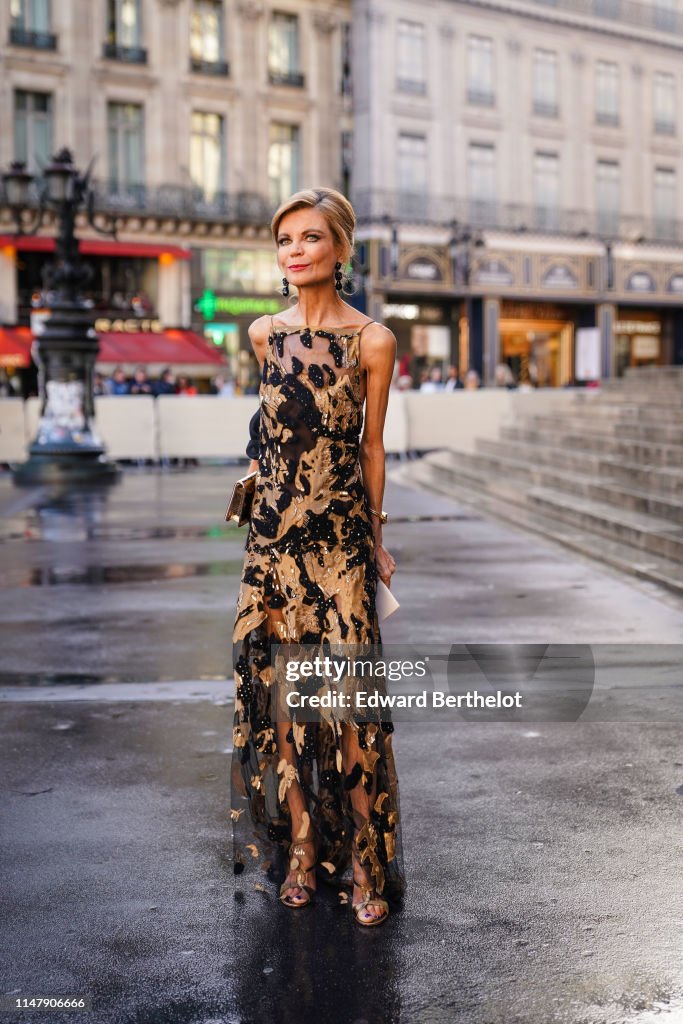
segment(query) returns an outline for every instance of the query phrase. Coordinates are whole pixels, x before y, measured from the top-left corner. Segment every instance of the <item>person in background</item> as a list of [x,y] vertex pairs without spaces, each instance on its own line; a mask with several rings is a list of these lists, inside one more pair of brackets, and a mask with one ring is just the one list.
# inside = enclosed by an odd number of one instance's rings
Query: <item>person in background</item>
[[217,375],[212,382],[210,389],[210,393],[222,397],[234,397],[235,393],[235,389],[234,382],[230,379],[225,378],[221,375]]
[[93,394],[97,396],[110,394],[111,392],[108,385],[110,383],[104,379],[103,375],[99,372],[95,372],[93,380]]
[[426,377],[421,383],[420,390],[422,392],[430,393],[443,390],[443,385],[441,366],[437,364],[431,368]]
[[460,379],[458,367],[452,364],[448,368],[446,380],[444,384],[444,390],[449,391],[459,389],[463,389],[463,384],[461,379]]
[[516,383],[511,367],[506,362],[501,362],[496,365],[494,373],[494,383],[496,387],[504,387],[508,389],[516,389]]
[[170,367],[166,367],[162,372],[159,379],[154,386],[154,392],[156,396],[170,394],[176,394],[177,390],[176,377],[174,373]]
[[111,378],[109,382],[110,394],[115,395],[128,395],[130,392],[130,385],[122,366],[117,366],[114,370]]
[[477,390],[481,386],[481,382],[479,374],[475,369],[471,368],[467,372],[465,376],[464,388],[467,390]]
[[198,395],[198,389],[192,380],[182,375],[178,380],[178,384],[177,393],[184,395]]
[[141,394],[153,395],[153,389],[151,381],[149,380],[144,366],[140,364],[135,368],[133,380],[130,385],[130,389],[129,393],[135,395],[143,395]]

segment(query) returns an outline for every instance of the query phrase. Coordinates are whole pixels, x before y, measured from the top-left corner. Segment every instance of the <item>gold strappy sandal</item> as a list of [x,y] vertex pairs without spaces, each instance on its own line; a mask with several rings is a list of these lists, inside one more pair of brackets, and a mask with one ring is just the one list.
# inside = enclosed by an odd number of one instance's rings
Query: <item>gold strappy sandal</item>
[[[389,915],[389,906],[386,900],[376,895],[376,890],[374,886],[354,881],[353,885],[361,890],[363,896],[362,900],[355,904],[352,904],[352,908],[356,921],[364,927],[370,927],[378,925],[386,921]],[[376,906],[381,908],[385,912],[381,915],[372,917],[364,920],[361,915],[365,909],[370,906]]]
[[[314,900],[316,889],[306,883],[306,875],[315,871],[318,857],[314,857],[313,863],[308,867],[302,866],[300,858],[304,857],[306,852],[304,848],[305,844],[313,843],[315,850],[315,834],[313,828],[309,827],[307,835],[292,842],[289,847],[290,863],[290,871],[280,887],[280,899],[287,907],[298,908],[310,905]],[[300,888],[308,897],[304,900],[297,900],[284,894],[290,889]],[[288,877],[296,869],[296,879],[292,882]]]

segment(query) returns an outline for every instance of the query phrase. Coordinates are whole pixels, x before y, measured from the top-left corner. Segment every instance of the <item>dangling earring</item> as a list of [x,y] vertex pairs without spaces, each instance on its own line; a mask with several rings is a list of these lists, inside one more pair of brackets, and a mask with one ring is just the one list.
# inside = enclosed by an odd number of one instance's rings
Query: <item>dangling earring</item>
[[342,264],[338,261],[335,265],[335,287],[337,291],[342,291],[342,275],[341,270]]
[[283,276],[282,281],[283,285],[282,292],[283,296],[289,296],[289,283],[287,278]]

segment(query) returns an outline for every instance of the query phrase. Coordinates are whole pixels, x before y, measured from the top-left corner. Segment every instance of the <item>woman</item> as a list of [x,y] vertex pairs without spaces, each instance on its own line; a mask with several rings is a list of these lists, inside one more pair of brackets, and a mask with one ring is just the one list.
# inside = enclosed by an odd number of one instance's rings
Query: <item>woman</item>
[[347,868],[352,868],[354,918],[365,927],[379,924],[389,916],[389,900],[399,901],[405,889],[398,795],[390,721],[276,722],[271,704],[270,644],[381,644],[375,601],[378,576],[389,586],[396,563],[383,544],[385,457],[382,437],[396,348],[395,335],[342,301],[342,268],[353,255],[355,214],[346,197],[331,188],[317,188],[296,193],[276,210],[271,227],[286,296],[292,283],[298,290],[297,305],[274,318],[264,315],[248,331],[261,371],[258,457],[249,466],[258,473],[233,635],[236,690],[231,783],[235,873],[250,868],[270,872],[280,852],[290,851],[289,872],[280,889],[280,899],[290,908],[311,904],[319,875],[341,887]]

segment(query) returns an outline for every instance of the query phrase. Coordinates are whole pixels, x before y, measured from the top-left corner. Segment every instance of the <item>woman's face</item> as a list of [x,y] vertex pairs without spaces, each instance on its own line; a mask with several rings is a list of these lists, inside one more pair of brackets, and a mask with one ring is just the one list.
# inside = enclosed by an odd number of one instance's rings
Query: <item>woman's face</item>
[[296,286],[309,285],[326,282],[334,283],[335,264],[340,258],[331,231],[323,213],[313,208],[302,208],[290,212],[281,219],[277,234],[277,257],[282,276]]

